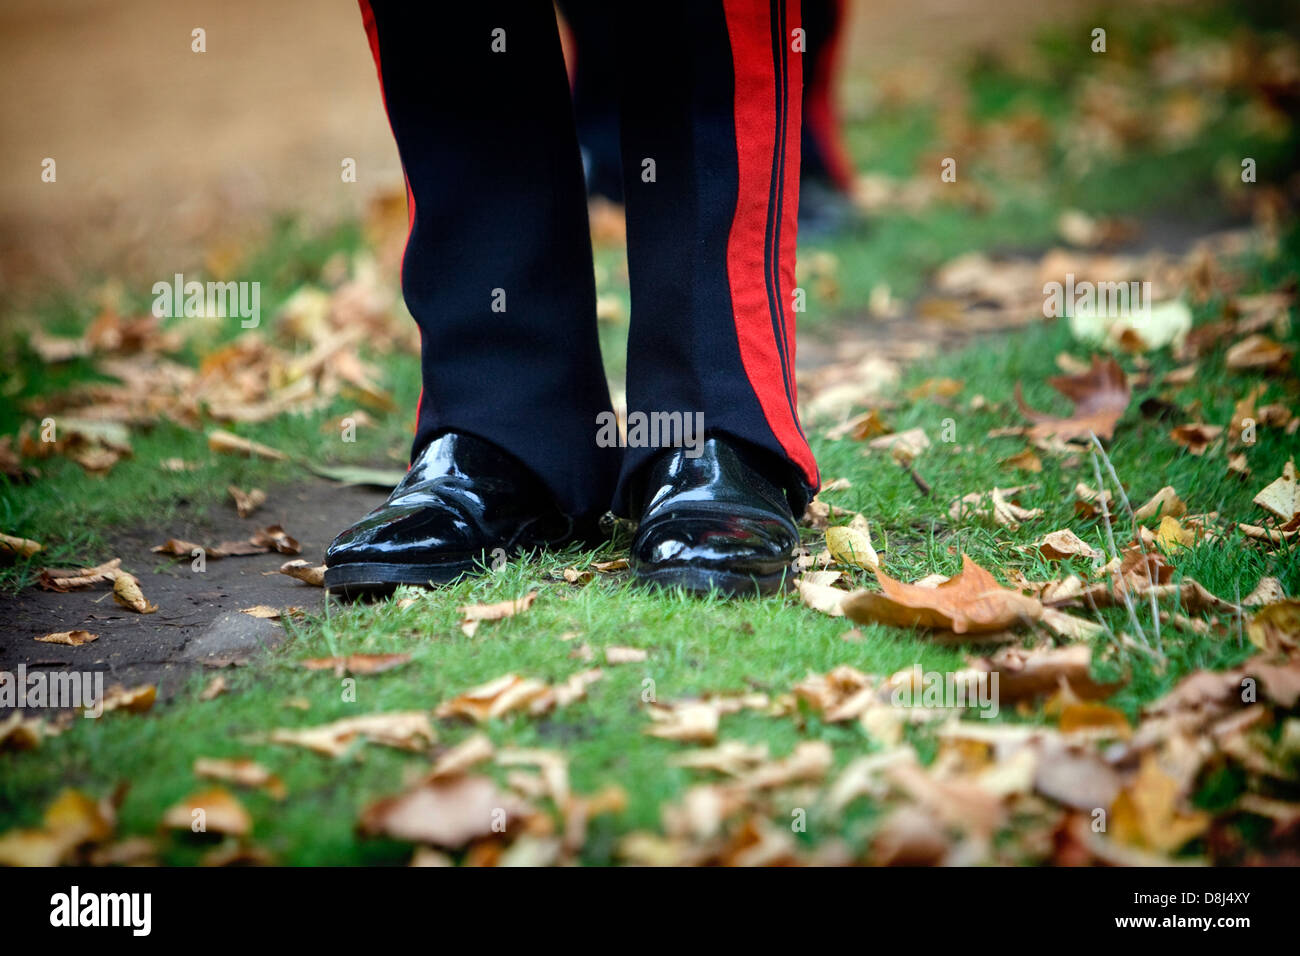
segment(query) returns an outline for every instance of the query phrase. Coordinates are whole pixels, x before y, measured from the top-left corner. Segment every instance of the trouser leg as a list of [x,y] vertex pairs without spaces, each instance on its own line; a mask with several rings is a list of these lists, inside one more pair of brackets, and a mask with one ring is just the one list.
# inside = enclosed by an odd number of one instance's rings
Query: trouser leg
[[401,274],[405,300],[421,331],[423,386],[414,452],[443,431],[462,431],[489,440],[518,457],[542,478],[566,510],[578,515],[601,514],[608,506],[619,464],[619,449],[596,446],[597,417],[611,409],[596,332],[594,283],[583,179],[565,71],[552,6],[539,1],[477,4],[359,0],[406,177],[412,223]]
[[[798,419],[794,373],[795,329],[793,303],[799,165],[801,55],[790,48],[799,20],[799,0],[665,0],[624,6],[622,138],[632,307],[628,356],[628,414],[701,413],[706,431],[740,440],[770,462],[770,477],[785,487],[797,514],[818,484],[817,469]],[[623,514],[637,505],[628,498],[637,473],[659,449],[628,447],[615,508]]]

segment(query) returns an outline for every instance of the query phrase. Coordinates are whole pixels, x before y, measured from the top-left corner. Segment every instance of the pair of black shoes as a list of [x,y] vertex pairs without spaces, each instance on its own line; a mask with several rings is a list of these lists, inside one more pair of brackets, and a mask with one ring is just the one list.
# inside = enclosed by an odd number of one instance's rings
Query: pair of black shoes
[[[468,435],[447,432],[427,445],[385,503],[336,538],[326,552],[325,588],[348,597],[385,594],[401,584],[428,586],[447,583],[503,557],[577,541],[596,542],[596,523],[578,523],[562,513],[536,476],[512,456],[488,442]],[[785,494],[761,474],[748,453],[716,436],[706,440],[698,457],[689,457],[684,449],[665,450],[643,473],[638,523],[629,558],[636,579],[701,592],[716,590],[729,595],[771,593],[788,581],[798,534]]]

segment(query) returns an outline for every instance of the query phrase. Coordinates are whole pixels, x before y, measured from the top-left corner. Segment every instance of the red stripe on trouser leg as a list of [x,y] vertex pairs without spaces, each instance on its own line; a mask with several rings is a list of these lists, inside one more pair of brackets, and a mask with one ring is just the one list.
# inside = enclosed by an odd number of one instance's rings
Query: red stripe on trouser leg
[[[369,0],[358,0],[363,23],[378,75],[381,98],[390,129],[393,133],[391,116],[388,111],[387,98],[384,89],[382,64],[378,34],[374,13]],[[404,263],[414,225],[416,212],[415,199],[409,177],[403,164],[403,173],[408,209],[408,231],[405,239],[401,258]],[[417,403],[415,432],[419,430],[420,408],[423,401],[423,387]]]
[[812,134],[821,151],[823,161],[834,184],[846,194],[852,192],[854,185],[853,167],[842,137],[834,103],[833,85],[836,69],[840,56],[846,11],[843,0],[832,0],[834,29],[825,41],[825,49],[817,60],[814,74],[804,78],[809,87],[806,98],[808,108],[804,116],[804,123],[812,129]]
[[735,80],[734,110],[738,167],[738,200],[728,239],[727,270],[742,365],[773,435],[813,489],[819,486],[817,467],[798,421],[794,377],[795,325],[792,298],[795,281],[800,125],[801,55],[790,52],[791,32],[799,26],[799,0],[724,0]]

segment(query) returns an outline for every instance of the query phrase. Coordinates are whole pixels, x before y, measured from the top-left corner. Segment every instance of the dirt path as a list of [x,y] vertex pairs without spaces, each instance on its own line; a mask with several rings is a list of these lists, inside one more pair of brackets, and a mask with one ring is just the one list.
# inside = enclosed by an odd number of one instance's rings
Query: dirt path
[[[384,492],[314,479],[269,491],[268,503],[247,519],[240,519],[228,504],[204,520],[185,514],[166,526],[124,530],[110,538],[110,553],[140,579],[143,592],[159,611],[145,616],[117,606],[108,587],[59,593],[31,587],[16,595],[0,594],[0,671],[14,672],[20,663],[30,671],[78,669],[105,672],[105,685],[156,683],[161,697],[171,696],[194,669],[237,666],[263,646],[272,646],[284,639],[282,626],[241,612],[256,605],[312,610],[322,605],[325,593],[277,572],[289,557],[277,553],[209,560],[203,573],[192,571],[190,562],[153,553],[151,548],[173,537],[202,543],[245,538],[253,531],[278,520],[301,545],[301,557],[316,563],[333,536],[384,499]],[[33,638],[52,632],[81,629],[100,635],[98,641],[78,648],[35,642]]]

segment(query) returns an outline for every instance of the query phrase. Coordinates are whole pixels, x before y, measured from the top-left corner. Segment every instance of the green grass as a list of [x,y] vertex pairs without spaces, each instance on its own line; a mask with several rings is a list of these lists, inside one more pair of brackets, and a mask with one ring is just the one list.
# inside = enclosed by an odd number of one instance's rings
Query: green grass
[[[920,633],[867,625],[858,644],[840,640],[851,625],[801,606],[796,597],[727,601],[647,591],[616,574],[577,588],[558,579],[560,569],[623,554],[621,540],[597,552],[572,552],[516,562],[398,608],[395,601],[336,607],[286,626],[290,637],[280,649],[228,674],[232,691],[208,703],[196,698],[209,673],[189,678],[175,700],[145,716],[111,714],[102,721],[81,720],[33,753],[0,756],[0,829],[37,823],[43,807],[62,786],[102,795],[128,780],[120,832],[153,833],[165,808],[201,786],[190,771],[196,757],[251,756],[281,775],[291,795],[283,804],[252,790],[238,793],[256,819],[253,840],[290,863],[403,863],[411,853],[405,844],[356,837],[356,814],[371,799],[395,792],[426,760],[375,746],[361,747],[337,762],[296,749],[245,742],[250,734],[388,710],[425,709],[508,671],[553,681],[602,662],[606,646],[635,646],[650,652],[645,663],[612,666],[582,701],[547,717],[499,719],[483,728],[498,745],[554,748],[569,755],[574,791],[585,794],[616,782],[629,794],[627,812],[594,821],[581,859],[590,864],[613,862],[620,834],[658,827],[660,809],[702,776],[667,764],[682,745],[647,737],[643,693],[648,679],[661,702],[703,693],[754,690],[782,694],[807,675],[845,664],[883,675],[918,663],[930,672],[959,669],[971,649],[936,646]],[[902,391],[932,376],[962,379],[965,389],[954,399],[905,402],[885,416],[896,430],[924,427],[934,443],[915,465],[933,488],[928,497],[885,455],[813,434],[823,476],[850,478],[853,487],[826,498],[867,516],[888,573],[903,580],[959,570],[962,551],[1003,579],[1017,571],[1032,579],[1057,577],[1083,564],[1048,565],[1020,547],[1061,526],[1104,548],[1101,525],[1075,516],[1069,492],[1077,481],[1094,482],[1087,458],[1072,468],[1045,454],[1041,475],[1016,474],[998,463],[1025,447],[1021,438],[986,438],[988,430],[1020,422],[1011,393],[1018,380],[1030,405],[1065,413],[1065,403],[1045,385],[1058,352],[1087,355],[1061,321],[994,337],[906,372]],[[808,324],[831,324],[860,313],[872,286],[883,281],[904,298],[920,291],[930,269],[969,249],[1034,248],[1053,242],[1056,216],[1065,207],[1140,216],[1205,196],[1199,215],[1224,209],[1214,184],[1222,158],[1240,153],[1243,135],[1229,110],[1194,143],[1170,152],[1146,146],[1079,174],[1067,170],[1061,150],[1048,145],[1042,179],[1022,183],[974,163],[971,169],[996,201],[984,212],[939,204],[914,215],[882,214],[863,235],[826,244],[838,259],[839,300],[813,303]],[[59,458],[41,462],[42,477],[29,485],[0,485],[0,529],[47,542],[48,553],[0,571],[4,586],[19,588],[39,565],[92,563],[106,558],[110,529],[146,520],[164,523],[182,501],[212,508],[229,483],[266,486],[302,476],[299,467],[212,455],[201,432],[161,424],[134,437],[135,455],[98,480]],[[1169,439],[1169,422],[1143,418],[1138,406],[1160,389],[1138,390],[1109,450],[1134,504],[1172,484],[1194,513],[1217,511],[1229,520],[1259,520],[1250,497],[1279,473],[1296,440],[1265,428],[1249,451],[1251,479],[1228,477],[1223,455],[1191,456]],[[1100,675],[1127,679],[1110,703],[1135,719],[1139,709],[1193,669],[1232,667],[1251,653],[1228,627],[1207,638],[1166,625],[1163,668],[1141,655],[1112,653],[1103,637],[1093,649]],[[1074,51],[1058,37],[1045,40],[1043,70],[1028,76],[994,62],[979,63],[968,75],[973,115],[985,122],[1030,107],[1048,113],[1056,130],[1069,121]],[[408,441],[410,421],[388,415],[350,447],[320,433],[321,423],[355,406],[341,400],[323,412],[233,430],[312,461],[391,462]],[[1268,575],[1280,578],[1288,594],[1300,594],[1300,562],[1293,550],[1274,553],[1236,538],[1197,546],[1175,557],[1176,570],[1230,601]],[[907,177],[941,145],[934,110],[881,107],[854,124],[849,136],[858,160],[880,171]],[[286,223],[240,273],[263,281],[263,309],[268,315],[333,254],[361,248],[356,226],[308,237]],[[836,767],[880,745],[856,725],[826,725],[812,713],[779,718],[744,712],[723,717],[720,739],[762,742],[781,757],[802,740],[823,739],[834,747]],[[13,434],[25,419],[21,404],[93,376],[86,362],[48,368],[17,338],[2,345],[9,376],[0,408],[0,434]],[[1200,420],[1227,425],[1234,405],[1261,378],[1229,371],[1218,353],[1203,360],[1196,380],[1171,396],[1178,408],[1200,408]],[[1039,485],[1018,500],[1045,513],[1014,531],[947,516],[953,497],[1026,482]],[[404,651],[414,659],[398,671],[357,678],[357,702],[344,702],[338,677],[298,666],[307,657]],[[1247,290],[1279,288],[1300,276],[1300,232],[1292,230],[1276,257],[1246,264]],[[516,598],[534,588],[541,596],[526,615],[485,625],[470,639],[457,628],[459,605]],[[878,808],[860,799],[841,820],[810,819],[806,843],[838,838],[862,847]],[[419,368],[414,356],[384,357],[385,382],[400,408],[414,407]],[[91,313],[86,300],[63,296],[35,308],[47,330],[74,333]],[[619,249],[597,251],[602,292],[627,297]],[[1225,805],[1243,781],[1218,774],[1201,789],[1203,804]],[[165,845],[167,862],[194,862],[203,844],[178,836]],[[621,376],[623,330],[602,328],[611,375]],[[455,744],[475,729],[454,721],[439,721],[440,745]],[[202,469],[174,475],[157,467],[165,456],[195,461]],[[931,732],[909,728],[909,739],[923,755],[934,752]],[[1214,30],[1222,23],[1212,11],[1177,29]],[[1153,381],[1176,364],[1166,352],[1150,358]],[[1129,42],[1139,53],[1159,38],[1149,25]],[[1278,378],[1261,400],[1294,403]],[[1131,629],[1122,609],[1102,613],[1112,630]],[[1212,301],[1196,309],[1198,322],[1218,317],[1224,303]],[[583,643],[596,653],[593,665],[570,656]],[[956,425],[955,442],[938,441],[945,418]],[[1038,709],[1002,720],[1045,720]],[[292,697],[310,701],[307,713],[285,705]],[[972,412],[968,400],[979,393],[990,403]]]

